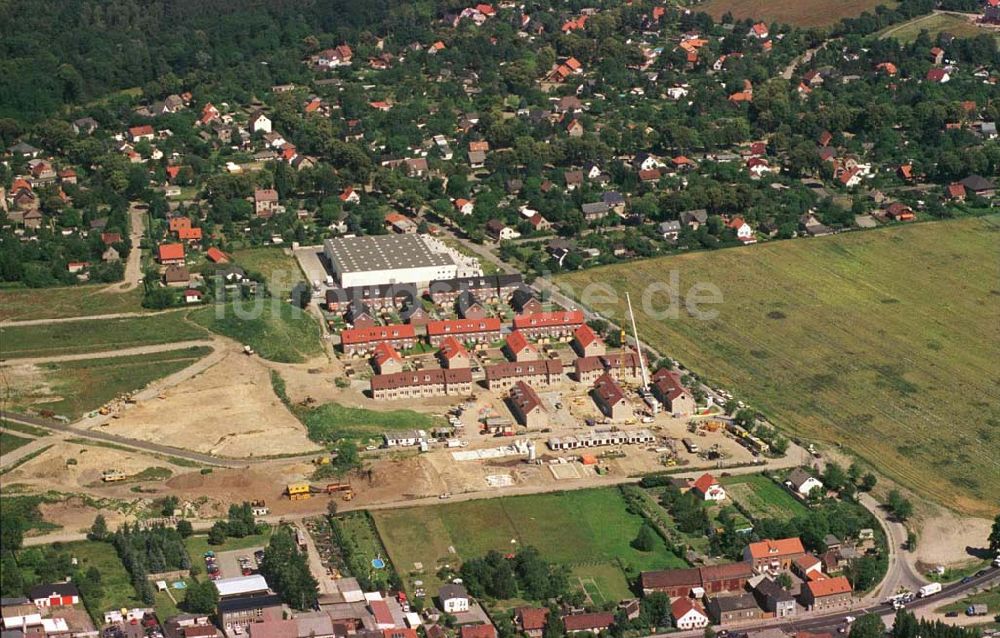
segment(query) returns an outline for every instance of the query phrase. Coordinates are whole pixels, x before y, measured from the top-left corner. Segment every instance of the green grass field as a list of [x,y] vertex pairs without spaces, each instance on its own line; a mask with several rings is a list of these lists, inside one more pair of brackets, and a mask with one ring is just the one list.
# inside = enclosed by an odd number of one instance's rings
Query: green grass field
[[937,613],[946,613],[952,611],[963,612],[972,604],[987,604],[989,612],[987,616],[983,618],[984,622],[996,616],[1000,609],[1000,587],[995,587],[972,595],[955,602],[936,609]]
[[197,326],[185,321],[182,313],[171,312],[147,317],[99,320],[85,320],[63,323],[28,326],[14,326],[0,327],[0,339],[4,345],[0,357],[8,359],[57,356],[116,350],[190,340],[207,339],[207,333]]
[[232,255],[234,262],[249,272],[256,272],[261,274],[266,278],[269,290],[274,294],[282,298],[286,298],[295,283],[306,280],[294,257],[285,253],[283,249],[275,247],[261,247],[236,250]]
[[410,410],[379,411],[350,407],[334,403],[327,403],[314,408],[303,408],[295,411],[306,427],[310,438],[316,442],[333,441],[342,438],[348,438],[366,442],[372,440],[381,441],[381,435],[385,430],[418,429],[428,430],[434,426],[445,424],[442,418]]
[[243,306],[230,304],[219,307],[212,305],[190,312],[190,319],[214,332],[251,346],[261,357],[273,361],[285,363],[296,363],[321,354],[323,350],[321,342],[319,325],[311,315],[288,304],[274,299],[261,299],[260,307],[254,307],[252,301]]
[[132,312],[142,312],[140,287],[126,293],[104,293],[100,291],[107,285],[93,285],[38,289],[0,289],[0,321],[9,321],[60,318]]
[[[60,526],[44,521],[38,506],[44,502],[50,502],[59,498],[48,495],[30,494],[32,495],[5,495],[0,498],[0,517],[20,518],[25,524],[24,529],[26,533],[31,532],[44,533],[60,529]],[[8,466],[6,470],[13,466]]]
[[[395,568],[406,579],[420,578],[433,592],[440,584],[434,573],[446,563],[457,569],[463,559],[481,556],[491,550],[510,552],[520,547],[534,546],[550,561],[571,567],[576,578],[593,579],[608,597],[621,598],[628,585],[622,567],[631,571],[685,566],[684,562],[666,549],[662,542],[651,552],[642,552],[630,547],[642,523],[641,517],[628,512],[620,492],[614,487],[579,491],[477,500],[419,508],[378,511],[372,513]],[[423,573],[414,575],[414,563],[423,563]]]
[[709,0],[697,6],[696,10],[708,13],[718,20],[728,11],[738,20],[750,18],[768,23],[779,22],[804,27],[820,27],[829,26],[846,17],[856,17],[865,11],[873,11],[877,5],[896,6],[894,0],[846,0],[836,3],[824,2],[820,0]]
[[32,439],[18,436],[5,431],[0,432],[0,455],[11,452],[31,442]]
[[141,607],[145,606],[138,598],[127,571],[110,543],[91,541],[80,541],[63,545],[65,550],[78,559],[81,570],[85,571],[90,567],[96,567],[100,573],[104,594],[102,600],[93,607],[103,610],[119,609],[123,607]]
[[935,40],[939,33],[948,32],[960,38],[973,38],[979,35],[992,33],[996,39],[1000,42],[1000,32],[988,30],[978,25],[966,16],[947,13],[934,13],[915,18],[907,22],[889,27],[878,34],[881,39],[891,37],[903,44],[908,44],[916,40],[922,31],[927,31],[931,40]]
[[208,534],[195,534],[184,540],[192,565],[197,565],[204,575],[205,569],[204,553],[208,551],[219,552],[266,546],[274,529],[269,528],[264,534],[254,535],[238,538],[227,537],[225,543],[221,545],[208,545]]
[[10,409],[21,412],[27,408],[51,410],[55,413],[75,419],[124,393],[143,388],[152,381],[168,376],[192,364],[209,353],[211,349],[207,347],[192,347],[182,349],[151,354],[42,364],[38,366],[41,373],[41,383],[23,384],[11,383]]
[[[995,253],[1000,234],[1000,217],[994,216],[915,225],[678,256],[581,271],[556,279],[575,296],[595,281],[615,289],[618,301],[593,307],[604,315],[624,316],[624,290],[631,291],[641,337],[651,346],[678,359],[712,381],[728,387],[760,409],[787,432],[848,447],[881,472],[941,504],[969,514],[995,515],[1000,481],[994,450],[1000,443],[1000,342],[995,338],[996,318],[1000,313],[1000,286],[997,282]],[[716,285],[723,303],[701,307],[718,315],[707,320],[693,317],[682,302],[675,317],[655,315],[668,306],[667,295],[657,294],[644,308],[643,293],[651,282],[667,281],[670,271],[677,271],[682,298],[695,283]]]
[[721,480],[727,491],[727,495],[746,509],[755,519],[774,518],[788,520],[807,513],[807,508],[781,487],[765,476],[750,474],[726,477]]

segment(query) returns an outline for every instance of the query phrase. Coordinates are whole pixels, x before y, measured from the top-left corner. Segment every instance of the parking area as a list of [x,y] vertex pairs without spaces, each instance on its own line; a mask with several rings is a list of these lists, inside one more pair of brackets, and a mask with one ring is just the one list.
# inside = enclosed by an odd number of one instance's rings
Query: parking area
[[330,273],[324,263],[323,246],[310,246],[308,247],[301,247],[293,250],[293,253],[309,282],[321,282],[324,291],[327,277]]
[[[237,577],[254,573],[260,568],[256,558],[257,553],[263,551],[263,546],[243,549],[219,552],[215,554],[214,565],[218,567],[217,578],[232,578]],[[212,573],[209,566],[209,573]]]

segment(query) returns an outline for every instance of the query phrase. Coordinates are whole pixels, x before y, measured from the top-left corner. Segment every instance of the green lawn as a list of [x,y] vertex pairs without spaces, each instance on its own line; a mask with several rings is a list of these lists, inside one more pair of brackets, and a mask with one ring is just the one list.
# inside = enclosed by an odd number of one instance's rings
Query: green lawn
[[252,347],[259,356],[272,361],[287,363],[296,363],[321,354],[323,350],[320,340],[320,328],[315,319],[307,313],[284,302],[269,298],[258,300],[260,305],[254,305],[254,301],[236,302],[220,306],[210,305],[191,312],[189,317],[196,323],[210,330]]
[[[620,319],[625,313],[624,291],[630,291],[642,340],[759,408],[786,432],[846,447],[894,480],[946,506],[968,514],[995,515],[1000,482],[992,450],[1000,444],[1000,398],[996,390],[1000,371],[1000,341],[994,337],[1000,304],[995,255],[1000,233],[1000,215],[883,228],[878,230],[673,256],[585,270],[558,277],[557,283],[579,297],[591,283],[611,287],[618,301],[594,306],[594,310]],[[722,303],[700,305],[709,316],[689,312],[684,301],[695,284],[716,286]],[[677,273],[682,301],[669,313],[669,295],[649,288],[654,281],[669,285],[671,271]]]
[[807,513],[807,508],[779,485],[765,476],[754,474],[725,477],[720,480],[727,490],[727,495],[746,509],[754,519],[772,518],[789,520]]
[[974,594],[955,602],[936,609],[937,613],[945,613],[953,611],[963,612],[971,605],[975,603],[981,604],[985,603],[988,607],[988,615],[982,619],[985,622],[997,615],[1000,611],[1000,587],[994,587],[994,588]]
[[8,289],[0,290],[0,321],[9,321],[74,317],[143,311],[141,304],[141,288],[123,293],[101,293],[106,284],[38,289]]
[[[377,511],[372,514],[397,570],[404,576],[413,571],[415,562],[423,563],[424,573],[419,576],[433,591],[440,585],[434,574],[445,563],[457,568],[462,559],[480,556],[491,550],[510,552],[519,547],[535,546],[547,560],[572,567],[578,577],[591,578],[610,592],[620,593],[628,588],[622,568],[632,571],[685,566],[684,562],[666,549],[662,542],[651,552],[640,552],[630,546],[642,524],[642,518],[627,511],[621,494],[616,487],[568,492],[478,500],[420,508]],[[617,570],[621,576],[609,577],[609,568]]]
[[[366,578],[373,587],[386,587],[393,568],[399,568],[392,564],[375,528],[372,519],[367,512],[352,512],[336,517],[341,536],[339,540],[345,559],[345,568],[351,575],[361,578],[364,583]],[[370,562],[379,556],[391,564],[382,570],[374,570]]]
[[962,15],[943,13],[936,13],[917,17],[907,22],[884,29],[878,34],[881,39],[891,37],[903,44],[909,44],[916,40],[922,31],[927,31],[931,41],[936,40],[939,33],[948,32],[959,38],[973,38],[983,34],[992,34],[1000,42],[1000,33],[982,27]]
[[0,340],[4,343],[2,357],[8,359],[55,356],[119,350],[134,347],[208,338],[207,333],[197,326],[185,321],[182,313],[172,312],[147,317],[100,320],[87,320],[45,325],[0,327]]
[[286,298],[296,283],[306,280],[294,257],[285,253],[283,249],[276,247],[261,247],[236,250],[232,255],[234,262],[249,272],[261,273],[266,279],[269,291],[282,298]]
[[142,607],[146,606],[138,599],[129,575],[111,544],[93,541],[80,541],[63,545],[65,550],[78,559],[80,568],[85,571],[92,566],[100,571],[104,595],[100,602],[92,607],[102,610],[118,609],[124,607]]
[[[25,523],[25,532],[32,532],[45,533],[60,529],[60,526],[44,521],[38,506],[43,502],[50,502],[57,499],[51,496],[34,494],[30,495],[22,495],[0,496],[0,518],[4,517],[19,518]],[[8,470],[14,466],[8,466]]]
[[0,426],[4,429],[26,434],[37,437],[41,437],[50,434],[50,431],[46,429],[34,426],[0,419]]
[[334,403],[327,403],[314,408],[303,408],[295,411],[307,428],[310,439],[319,442],[333,441],[342,438],[348,438],[363,441],[376,440],[381,441],[381,435],[385,430],[418,429],[428,430],[438,425],[444,425],[443,419],[410,410],[401,410],[379,411],[350,407]]
[[0,455],[11,452],[31,442],[32,439],[17,436],[3,430],[0,434]]
[[12,384],[10,402],[10,407],[15,411],[47,409],[57,414],[75,419],[97,408],[122,394],[141,389],[153,381],[170,375],[187,367],[211,352],[211,348],[198,346],[172,351],[125,357],[115,357],[43,364],[39,365],[44,383],[35,385]]

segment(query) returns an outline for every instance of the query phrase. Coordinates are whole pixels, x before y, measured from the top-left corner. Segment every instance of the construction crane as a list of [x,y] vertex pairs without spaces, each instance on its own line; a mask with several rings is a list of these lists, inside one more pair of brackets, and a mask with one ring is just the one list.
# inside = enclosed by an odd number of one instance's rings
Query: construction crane
[[627,337],[625,329],[621,327],[620,332],[620,341],[622,350],[620,356],[620,375],[619,379],[621,383],[624,383],[626,378],[626,359]]

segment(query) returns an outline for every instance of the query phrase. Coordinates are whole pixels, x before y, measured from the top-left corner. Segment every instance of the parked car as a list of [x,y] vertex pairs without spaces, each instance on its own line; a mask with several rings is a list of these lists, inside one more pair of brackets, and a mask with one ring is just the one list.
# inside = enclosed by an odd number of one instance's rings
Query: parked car
[[956,611],[950,611],[945,614],[945,617],[951,618],[958,617],[959,613]]

